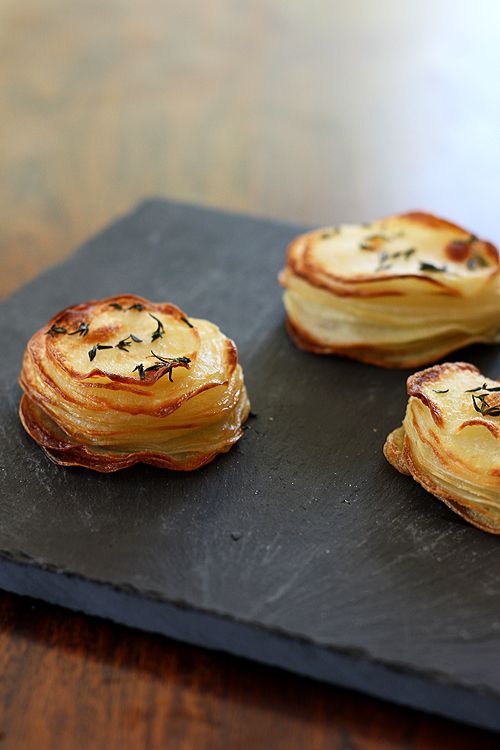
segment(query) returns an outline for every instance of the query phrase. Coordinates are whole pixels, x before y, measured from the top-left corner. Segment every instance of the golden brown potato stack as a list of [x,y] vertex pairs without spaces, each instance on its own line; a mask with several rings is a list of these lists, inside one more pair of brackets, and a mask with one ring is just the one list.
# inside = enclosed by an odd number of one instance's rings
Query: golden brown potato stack
[[284,300],[290,334],[300,347],[316,353],[345,355],[378,366],[409,368],[431,363],[454,350],[474,342],[498,343],[500,336],[500,264],[498,250],[491,243],[481,240],[459,226],[425,213],[413,212],[380,220],[367,225],[347,225],[317,230],[297,237],[289,246],[286,266],[280,275],[280,282],[285,287]]
[[242,436],[242,427],[250,408],[235,344],[222,333],[216,325],[205,320],[189,318],[172,303],[153,303],[134,295],[123,295],[70,307],[59,313],[29,340],[19,381],[24,391],[20,406],[20,416],[26,430],[53,461],[59,464],[83,466],[101,472],[111,472],[141,462],[171,469],[188,470],[197,468],[212,460],[218,453],[225,452]]
[[409,399],[403,425],[388,436],[384,448],[385,457],[400,473],[409,474],[427,490],[472,524],[491,533],[500,534],[500,381],[485,378],[474,365],[459,362],[437,365],[414,374],[406,381]]

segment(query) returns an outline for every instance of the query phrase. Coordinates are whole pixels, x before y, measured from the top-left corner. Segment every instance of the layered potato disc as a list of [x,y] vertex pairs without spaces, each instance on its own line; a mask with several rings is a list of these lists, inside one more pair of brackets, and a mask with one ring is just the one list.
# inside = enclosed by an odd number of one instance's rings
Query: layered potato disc
[[427,490],[470,523],[488,532],[500,535],[500,381],[485,378],[474,365],[459,362],[437,365],[414,374],[406,381],[409,399],[403,425],[388,435],[383,452],[388,460],[400,473],[409,474]]
[[343,225],[336,228],[319,229],[297,237],[289,246],[286,266],[280,275],[280,282],[285,287],[284,300],[290,334],[300,347],[316,353],[339,354],[384,367],[414,367],[436,361],[451,351],[474,342],[499,342],[500,297],[499,254],[495,246],[476,237],[460,227],[426,213],[414,212],[379,220],[367,225]]
[[55,463],[87,467],[100,472],[111,472],[142,462],[171,469],[188,470],[197,468],[212,460],[218,453],[225,452],[242,436],[242,427],[250,408],[235,344],[210,321],[189,318],[175,305],[167,303],[155,304],[137,296],[124,295],[69,307],[58,314],[29,340],[19,381],[24,392],[20,405],[20,416],[25,429]]

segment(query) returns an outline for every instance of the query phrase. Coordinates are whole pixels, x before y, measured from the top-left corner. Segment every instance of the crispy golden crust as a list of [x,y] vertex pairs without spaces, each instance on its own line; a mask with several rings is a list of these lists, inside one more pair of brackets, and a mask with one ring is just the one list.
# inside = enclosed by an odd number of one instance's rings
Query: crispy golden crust
[[384,445],[383,452],[388,462],[401,473],[407,475],[411,475],[411,473],[406,462],[403,449],[404,445],[404,429],[401,427],[392,431],[388,436]]
[[422,212],[411,212],[374,222],[370,227],[347,225],[333,229],[320,229],[298,236],[288,246],[286,266],[279,275],[279,282],[285,289],[284,299],[290,331],[295,342],[303,348],[316,353],[339,354],[384,367],[414,368],[438,360],[452,351],[478,341],[495,343],[500,337],[498,322],[500,316],[499,255],[495,246],[472,235],[455,224]]
[[89,446],[74,444],[68,436],[64,435],[59,427],[33,402],[24,394],[21,399],[19,409],[20,419],[27,433],[35,440],[54,463],[65,466],[77,466],[92,469],[101,473],[109,473],[132,466],[138,463],[145,463],[161,468],[184,471],[197,469],[213,460],[219,452],[227,452],[234,443],[238,441],[243,434],[243,430],[239,429],[221,450],[199,455],[183,462],[177,462],[171,459],[168,455],[157,452],[144,450],[125,454],[97,452]]
[[[431,477],[420,470],[414,461],[409,443],[405,440],[403,455],[405,463],[408,468],[408,472],[426,490],[444,503],[449,508],[469,523],[486,532],[498,535],[500,532],[500,528],[497,517],[483,510],[482,513],[475,511],[464,504],[464,500],[459,496],[443,490],[437,482],[433,481]],[[496,517],[496,524],[494,521]]]
[[187,318],[181,310],[171,303],[155,304],[134,295],[120,295],[67,308],[54,316],[48,325],[36,332],[27,345],[19,381],[25,393],[20,404],[20,418],[26,430],[54,462],[68,466],[82,466],[102,472],[111,472],[141,462],[175,470],[191,470],[206,464],[219,453],[227,451],[242,435],[242,425],[249,413],[249,405],[235,344],[209,322]]
[[459,362],[434,366],[411,376],[407,383],[409,402],[403,425],[388,436],[384,448],[384,456],[401,473],[409,474],[428,491],[471,524],[489,533],[500,534],[500,445],[498,381],[485,378],[476,367],[467,363]]

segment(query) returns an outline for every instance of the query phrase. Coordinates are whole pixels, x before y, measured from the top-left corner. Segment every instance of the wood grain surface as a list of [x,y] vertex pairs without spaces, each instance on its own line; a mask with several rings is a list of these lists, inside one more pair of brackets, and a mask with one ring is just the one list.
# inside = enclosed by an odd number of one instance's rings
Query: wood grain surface
[[216,750],[220,748],[338,750],[390,750],[402,748],[433,750],[472,748],[487,750],[499,747],[497,736],[340,690],[242,660],[190,647],[34,602],[4,595],[0,604],[0,747],[24,748],[95,749],[163,748]]
[[[145,196],[160,195],[309,224],[359,221],[412,207],[439,212],[498,242],[500,237],[496,195],[500,169],[499,4],[493,0],[422,0],[418,3],[396,0],[341,2],[287,0],[129,1],[2,0],[0,8],[0,198],[3,210],[0,228],[0,293],[3,297],[43,269],[65,257],[76,245]],[[338,748],[344,750],[498,747],[498,737],[217,654],[212,654],[2,594],[0,605],[0,748],[14,748],[262,748]]]

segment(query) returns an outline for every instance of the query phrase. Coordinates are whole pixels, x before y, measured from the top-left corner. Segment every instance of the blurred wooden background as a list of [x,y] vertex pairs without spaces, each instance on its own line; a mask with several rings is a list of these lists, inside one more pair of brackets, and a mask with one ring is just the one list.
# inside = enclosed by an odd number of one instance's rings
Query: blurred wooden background
[[425,208],[448,216],[497,241],[500,237],[496,198],[500,160],[500,4],[495,0],[351,0],[209,0],[78,0],[2,0],[0,7],[0,173],[2,294],[66,254],[77,244],[146,195],[162,195],[310,224],[358,220],[412,208]]
[[[0,296],[4,296],[42,269],[64,257],[81,241],[146,196],[161,195],[309,224],[357,221],[414,207],[443,214],[498,242],[500,223],[497,213],[497,182],[500,169],[500,4],[494,0],[307,0],[140,0],[25,0],[0,1],[0,264]],[[498,741],[480,732],[221,656],[139,634],[47,607],[2,596],[0,619],[0,748],[121,748],[339,748],[343,750],[494,747]]]

